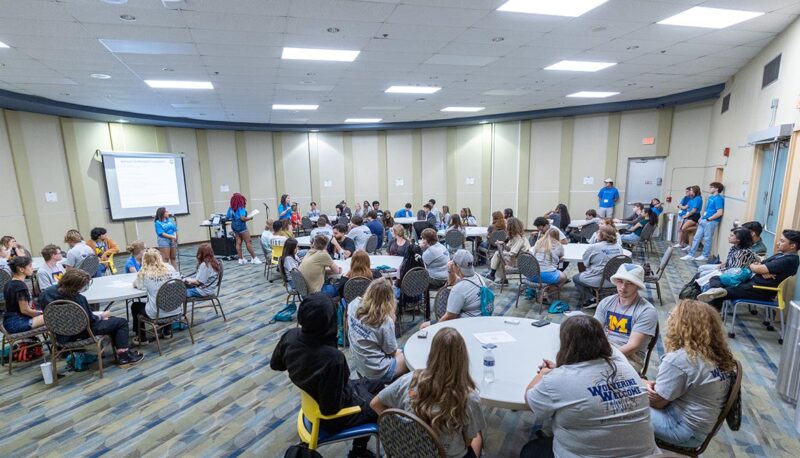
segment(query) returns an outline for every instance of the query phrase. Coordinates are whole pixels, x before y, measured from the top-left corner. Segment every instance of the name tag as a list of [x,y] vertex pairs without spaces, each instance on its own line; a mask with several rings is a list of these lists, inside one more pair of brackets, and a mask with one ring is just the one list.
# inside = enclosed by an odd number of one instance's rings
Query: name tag
[[604,199],[603,202],[605,203],[609,203],[609,199]]

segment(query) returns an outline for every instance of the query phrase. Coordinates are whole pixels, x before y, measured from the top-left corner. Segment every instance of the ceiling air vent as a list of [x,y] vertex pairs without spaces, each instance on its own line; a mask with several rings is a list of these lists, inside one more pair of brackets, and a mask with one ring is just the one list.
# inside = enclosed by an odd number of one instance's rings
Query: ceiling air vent
[[726,112],[728,111],[730,107],[730,103],[731,93],[729,93],[723,97],[722,101],[721,114]]
[[778,79],[779,75],[781,59],[781,55],[779,55],[763,67],[764,69],[762,79],[762,89]]

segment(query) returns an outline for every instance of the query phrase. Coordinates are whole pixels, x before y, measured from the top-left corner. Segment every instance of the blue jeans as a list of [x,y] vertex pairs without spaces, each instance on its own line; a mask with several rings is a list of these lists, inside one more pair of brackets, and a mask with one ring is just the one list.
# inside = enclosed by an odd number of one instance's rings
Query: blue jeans
[[321,292],[327,295],[332,298],[334,298],[338,296],[338,292],[337,288],[333,285],[329,284],[324,284],[321,289]]
[[662,410],[651,408],[650,411],[651,422],[655,433],[656,438],[671,444],[687,447],[696,447],[703,443],[705,436],[697,434],[684,422],[681,414],[671,405]]
[[719,224],[719,219],[711,221],[702,218],[699,222],[698,227],[691,245],[687,254],[696,254],[699,244],[702,238],[703,244],[702,256],[709,257],[713,240],[714,234]]
[[4,328],[11,334],[19,333],[28,331],[32,329],[32,318],[21,314],[13,313],[5,316],[3,323]]
[[623,243],[632,244],[638,243],[640,240],[640,236],[634,233],[627,233],[629,234],[624,234],[621,236],[621,240]]
[[205,295],[200,292],[198,288],[188,288],[186,294],[187,292],[187,297],[202,297]]

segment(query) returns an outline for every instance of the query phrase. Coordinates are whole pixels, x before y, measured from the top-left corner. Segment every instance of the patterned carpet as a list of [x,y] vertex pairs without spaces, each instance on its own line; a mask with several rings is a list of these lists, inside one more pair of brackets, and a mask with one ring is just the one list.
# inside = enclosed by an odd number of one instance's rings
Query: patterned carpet
[[[269,357],[282,332],[295,323],[267,324],[286,299],[281,284],[265,282],[262,266],[227,263],[222,295],[227,322],[208,308],[196,313],[194,331],[196,343],[192,346],[186,332],[177,332],[174,338],[161,344],[165,355],[159,357],[154,344],[139,348],[147,358],[136,366],[120,370],[108,357],[105,378],[99,379],[96,370],[66,373],[63,360],[58,364],[63,375],[57,388],[44,385],[38,363],[22,364],[10,377],[3,366],[0,375],[0,456],[13,457],[48,456],[229,456],[282,457],[285,449],[297,441],[295,421],[300,398],[285,374],[269,370]],[[774,393],[780,349],[775,332],[766,331],[759,318],[746,314],[737,326],[737,338],[729,340],[738,359],[744,364],[743,399],[744,414],[741,431],[734,433],[723,426],[704,456],[800,457],[800,442],[792,427],[794,410]],[[486,408],[485,453],[486,457],[514,457],[531,435],[531,413]],[[653,289],[647,295],[658,308],[662,324],[682,285],[691,277],[695,264],[674,258],[662,282],[665,305],[659,308]],[[514,295],[506,290],[496,298],[496,314],[537,318],[539,307],[521,298],[519,309],[513,307]],[[192,272],[194,247],[182,248],[183,273]],[[325,457],[346,456],[347,445],[339,444],[322,448]],[[574,304],[574,288],[568,284],[562,298]],[[117,316],[125,316],[122,303],[111,307]],[[649,373],[655,375],[659,359],[656,355]],[[655,267],[659,260],[652,254],[649,261]],[[656,349],[660,355],[664,349],[660,341]],[[570,276],[576,272],[573,264],[569,269]],[[665,245],[658,244],[657,251],[662,252]],[[562,321],[558,315],[549,318]]]

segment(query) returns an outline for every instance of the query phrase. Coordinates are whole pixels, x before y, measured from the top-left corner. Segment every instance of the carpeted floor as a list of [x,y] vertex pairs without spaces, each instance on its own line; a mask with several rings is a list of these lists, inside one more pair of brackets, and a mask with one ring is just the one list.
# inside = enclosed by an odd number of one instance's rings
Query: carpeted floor
[[[159,357],[154,344],[139,348],[147,355],[142,363],[127,369],[119,369],[109,357],[104,379],[98,378],[96,370],[66,373],[63,360],[58,364],[63,374],[58,387],[44,385],[37,362],[21,365],[9,376],[4,366],[0,373],[0,457],[55,456],[230,456],[281,457],[288,446],[297,442],[295,417],[300,401],[286,374],[269,370],[270,355],[282,332],[295,323],[267,324],[285,301],[285,291],[279,282],[267,283],[262,275],[264,267],[227,262],[222,296],[227,322],[206,308],[195,316],[194,346],[184,330],[162,344],[164,355]],[[736,356],[744,365],[742,429],[734,433],[723,426],[704,456],[800,457],[800,441],[793,429],[794,408],[781,400],[774,390],[781,347],[776,332],[766,331],[759,318],[746,314],[737,326],[737,338],[729,340]],[[531,435],[531,413],[485,408],[488,427],[485,433],[485,457],[514,457]],[[653,289],[646,293],[658,310],[662,325],[682,286],[692,275],[696,264],[675,258],[662,281],[665,306],[659,307]],[[514,294],[506,290],[496,298],[496,314],[524,317],[538,317],[539,306],[522,298],[519,308],[514,308]],[[194,246],[182,248],[183,273],[192,272]],[[346,456],[347,445],[338,444],[320,449],[325,457]],[[574,305],[574,288],[568,284],[562,298]],[[117,316],[125,316],[122,303],[111,307]],[[657,373],[658,355],[651,364],[650,375]],[[657,267],[658,257],[650,254],[649,263]],[[519,364],[538,364],[520,357]],[[562,316],[555,315],[548,318],[560,323]],[[660,341],[656,349],[660,356],[664,349]],[[664,243],[659,243],[656,250],[663,253]],[[576,272],[574,264],[569,269],[570,276]]]

